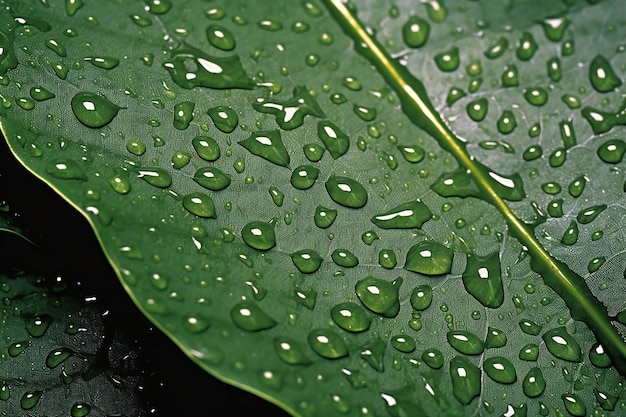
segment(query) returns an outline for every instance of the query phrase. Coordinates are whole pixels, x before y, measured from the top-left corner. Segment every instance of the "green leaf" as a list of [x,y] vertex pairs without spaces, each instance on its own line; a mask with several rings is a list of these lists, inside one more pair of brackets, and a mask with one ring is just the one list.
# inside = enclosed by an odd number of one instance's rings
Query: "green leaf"
[[623,134],[624,110],[620,91],[625,64],[623,40],[626,36],[617,1],[520,2],[503,4],[456,1],[390,5],[383,1],[351,5],[337,1],[206,4],[202,2],[115,2],[54,4],[4,0],[7,10],[0,19],[0,120],[6,139],[19,160],[88,218],[121,281],[139,308],[198,364],[224,380],[265,397],[295,415],[437,415],[601,413],[618,415],[624,406],[623,378],[626,359],[623,295],[625,291]]

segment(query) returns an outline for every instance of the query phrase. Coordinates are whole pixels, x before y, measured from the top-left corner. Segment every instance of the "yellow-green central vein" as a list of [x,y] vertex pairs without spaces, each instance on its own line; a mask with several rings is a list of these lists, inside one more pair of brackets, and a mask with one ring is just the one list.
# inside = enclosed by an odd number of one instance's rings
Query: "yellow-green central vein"
[[568,266],[552,257],[535,237],[533,228],[527,225],[518,218],[493,187],[487,173],[477,161],[467,152],[464,142],[455,136],[443,121],[430,102],[422,83],[405,68],[390,57],[376,40],[341,0],[323,0],[330,12],[346,33],[354,40],[356,49],[372,63],[398,95],[402,104],[402,109],[412,122],[429,133],[438,141],[439,145],[455,157],[460,166],[468,170],[481,192],[482,198],[497,208],[504,217],[512,234],[525,246],[531,256],[533,269],[541,275],[545,282],[563,298],[570,309],[573,317],[586,323],[613,358],[613,362],[622,375],[626,375],[626,344],[611,322],[605,307],[595,298],[586,285],[583,278],[572,271]]

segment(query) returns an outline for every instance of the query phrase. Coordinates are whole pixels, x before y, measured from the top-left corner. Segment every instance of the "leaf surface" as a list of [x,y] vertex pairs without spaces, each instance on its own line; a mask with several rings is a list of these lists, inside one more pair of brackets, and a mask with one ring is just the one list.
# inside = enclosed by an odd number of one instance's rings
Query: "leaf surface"
[[409,3],[364,2],[356,8],[338,2],[175,3],[161,2],[48,3],[3,1],[9,10],[0,19],[1,128],[18,159],[87,216],[127,291],[142,311],[200,365],[227,381],[270,399],[295,415],[453,415],[570,413],[621,413],[623,376],[609,364],[624,365],[624,251],[623,103],[619,90],[624,67],[624,21],[615,2],[519,3],[495,7],[487,2]]

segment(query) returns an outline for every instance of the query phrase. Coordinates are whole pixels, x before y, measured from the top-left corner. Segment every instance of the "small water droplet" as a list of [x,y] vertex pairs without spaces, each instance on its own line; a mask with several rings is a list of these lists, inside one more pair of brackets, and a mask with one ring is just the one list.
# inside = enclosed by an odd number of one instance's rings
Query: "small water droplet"
[[46,362],[46,366],[51,369],[55,368],[62,363],[71,356],[74,354],[70,349],[64,348],[60,348],[52,351],[47,355]]
[[332,200],[341,205],[351,208],[361,208],[367,203],[368,195],[366,191],[362,185],[353,179],[346,177],[333,175],[325,182],[325,187]]
[[565,94],[561,97],[561,100],[571,109],[575,109],[580,108],[581,104],[579,99],[573,95]]
[[207,112],[213,121],[216,127],[220,130],[225,133],[230,133],[234,131],[238,124],[238,117],[236,113],[232,108],[225,106],[219,106],[210,108]]
[[176,129],[181,130],[187,129],[193,118],[193,111],[195,107],[195,103],[188,101],[187,101],[176,104],[174,107],[174,116],[173,125]]
[[430,24],[425,20],[418,16],[413,15],[407,20],[402,27],[402,33],[403,39],[406,45],[412,48],[419,48],[425,44],[429,37],[430,31]]
[[329,121],[323,121],[318,123],[318,129],[317,127],[318,136],[330,153],[333,159],[337,159],[346,153],[349,148],[349,137],[336,125]]
[[370,310],[386,317],[394,317],[398,314],[400,307],[398,295],[399,288],[402,282],[400,277],[392,282],[389,282],[382,279],[369,276],[358,281],[355,287],[356,293],[361,302]]
[[497,122],[497,127],[498,131],[502,134],[508,134],[512,132],[517,126],[517,122],[515,117],[513,113],[509,110],[505,110],[500,117]]
[[463,283],[467,291],[486,307],[495,308],[501,306],[504,300],[504,291],[502,282],[500,260],[498,251],[483,257],[473,254],[468,254],[467,259],[467,264],[462,276]]
[[192,144],[194,148],[198,155],[203,159],[211,162],[219,159],[221,153],[220,148],[218,144],[213,138],[206,136],[197,136],[192,140]]
[[216,218],[216,212],[213,200],[210,196],[204,193],[199,192],[195,192],[187,195],[184,197],[182,203],[185,209],[186,209],[191,213],[197,216],[205,218]]
[[237,142],[253,154],[261,157],[277,165],[287,167],[290,161],[289,154],[284,144],[279,130],[273,130],[271,131],[262,131],[254,133],[247,139]]
[[539,349],[537,345],[535,344],[531,343],[527,344],[521,348],[518,356],[521,360],[528,361],[536,361],[538,357],[539,353]]
[[448,50],[435,55],[434,59],[437,66],[440,70],[446,72],[450,72],[454,71],[459,68],[460,63],[459,50],[457,47],[453,47]]
[[73,404],[70,411],[72,417],[83,417],[87,416],[90,412],[91,411],[91,407],[89,404],[85,403],[76,403],[74,404]]
[[446,100],[446,105],[449,107],[462,98],[466,96],[466,94],[462,89],[455,87],[451,87],[448,92]]
[[451,359],[450,364],[450,374],[452,382],[453,394],[462,404],[467,405],[481,392],[481,374],[480,369],[471,363],[467,358],[458,356]]
[[468,116],[475,122],[479,122],[483,120],[486,116],[488,109],[488,102],[486,98],[481,98],[468,103],[466,108]]
[[87,176],[82,169],[78,163],[73,160],[69,159],[60,159],[55,161],[50,161],[46,166],[46,172],[52,176],[56,178],[63,179],[74,179],[83,181],[87,181]]
[[230,313],[231,318],[237,326],[244,330],[256,332],[256,331],[265,330],[273,327],[278,323],[264,312],[255,301],[242,301],[231,308]]
[[85,57],[83,60],[90,63],[96,67],[104,69],[112,69],[118,66],[120,61],[116,58],[110,57],[97,57],[94,56],[90,57]]
[[400,205],[382,213],[372,217],[371,220],[377,227],[384,229],[398,229],[421,228],[423,224],[432,218],[432,213],[424,203],[418,200],[414,200]]
[[526,161],[531,161],[537,159],[541,157],[543,153],[543,148],[539,145],[531,145],[524,151],[523,155],[523,159]]
[[619,398],[618,396],[614,396],[605,392],[603,392],[596,388],[593,389],[596,400],[602,409],[608,411],[613,411]]
[[594,258],[589,262],[589,263],[587,268],[589,272],[589,273],[593,273],[597,271],[605,262],[606,261],[606,257],[602,256]]
[[611,359],[606,352],[603,346],[596,342],[590,350],[589,355],[590,361],[596,366],[600,368],[605,368],[610,367],[612,363]]
[[316,209],[314,216],[315,225],[321,228],[327,228],[331,226],[336,218],[337,214],[337,210],[327,208],[323,206],[319,205]]
[[300,272],[307,274],[313,273],[319,269],[324,259],[315,251],[311,249],[304,249],[291,254],[291,258],[294,264]]
[[226,51],[230,51],[234,49],[236,45],[235,38],[229,30],[222,26],[214,24],[207,27],[206,31],[206,35],[208,40],[211,45],[219,49]]
[[541,87],[535,87],[524,90],[524,97],[527,101],[529,103],[536,106],[542,106],[546,104],[548,100],[548,91]]
[[34,99],[38,101],[42,101],[50,99],[56,97],[55,94],[40,86],[36,86],[38,87],[32,87],[30,90],[30,96]]
[[504,37],[499,37],[496,42],[489,46],[489,47],[484,53],[485,56],[490,59],[495,59],[501,57],[505,53],[507,49],[509,44],[508,40]]
[[24,393],[20,399],[20,405],[23,410],[29,410],[35,407],[39,401],[44,391],[29,391]]
[[517,376],[515,368],[509,359],[499,356],[489,358],[484,361],[483,368],[489,377],[495,381],[500,383],[507,384],[513,383],[517,380]]
[[452,330],[447,333],[447,340],[452,347],[461,353],[469,355],[480,355],[484,350],[484,343],[475,335],[469,331],[461,330]]
[[295,340],[282,336],[278,336],[273,342],[275,351],[280,359],[286,363],[292,365],[308,365],[312,362],[307,358],[303,348]]
[[582,362],[583,358],[580,347],[576,341],[567,331],[564,327],[558,327],[548,331],[542,335],[542,337],[549,351],[557,358],[573,362]]
[[524,32],[521,37],[519,41],[518,47],[516,53],[517,58],[523,61],[527,61],[531,59],[534,55],[538,48],[538,45],[535,40],[532,34],[528,32]]
[[72,110],[77,119],[86,126],[94,128],[102,127],[110,123],[117,114],[120,108],[104,98],[93,93],[85,92],[79,92],[72,98],[71,105]]
[[427,309],[431,305],[433,297],[433,293],[432,288],[428,285],[419,285],[413,289],[411,295],[410,302],[412,306],[415,310],[421,311]]
[[311,188],[315,183],[318,177],[319,173],[319,169],[315,167],[308,165],[301,165],[295,169],[292,173],[290,180],[291,185],[300,190],[305,190]]
[[620,79],[616,74],[612,67],[610,62],[606,58],[601,55],[596,55],[589,65],[589,80],[595,90],[602,93],[612,91],[621,85],[622,83]]
[[449,273],[451,270],[452,260],[454,252],[450,249],[435,241],[423,241],[411,247],[407,254],[405,264],[403,268],[410,271],[428,275],[440,275]]
[[435,348],[431,348],[426,350],[422,353],[421,358],[428,366],[434,369],[439,369],[443,366],[444,362],[444,357],[442,352]]
[[573,416],[582,417],[587,415],[587,410],[585,404],[581,398],[577,394],[571,393],[567,393],[561,395],[565,407],[569,413]]
[[524,319],[519,322],[519,326],[522,331],[527,334],[535,336],[539,334],[542,328],[543,327],[539,325],[533,321],[526,319]]
[[360,357],[368,364],[374,369],[379,372],[384,372],[384,356],[387,344],[387,343],[381,340],[375,339],[366,344],[361,348]]
[[601,205],[596,205],[586,208],[582,210],[578,213],[577,218],[578,222],[582,224],[588,224],[594,220],[607,208],[607,204],[599,204]]
[[361,83],[357,78],[350,76],[346,77],[342,80],[343,87],[344,86],[350,90],[355,91],[360,91],[362,87]]
[[541,369],[537,367],[532,367],[529,371],[524,378],[522,385],[523,386],[523,390],[526,396],[533,398],[540,396],[545,390],[546,386],[546,382],[543,376]]
[[626,142],[620,139],[610,139],[602,144],[598,149],[597,152],[598,157],[603,161],[607,163],[613,164],[617,164],[621,162],[626,151]]
[[351,302],[345,302],[335,305],[331,310],[331,317],[336,324],[343,329],[355,333],[362,332],[368,329],[372,321],[367,316],[364,310],[356,304]]
[[143,168],[138,171],[137,176],[152,185],[161,188],[165,188],[169,187],[172,183],[172,178],[168,171],[161,168],[156,167],[152,168]]
[[329,329],[317,329],[310,332],[308,336],[308,341],[311,348],[321,357],[329,359],[336,359],[347,356],[349,352],[345,343],[341,337],[335,332]]
[[350,268],[357,266],[359,263],[358,259],[353,253],[346,249],[335,249],[331,255],[332,260],[339,266]]
[[276,206],[281,207],[283,203],[284,199],[284,194],[277,188],[273,186],[268,190],[273,202]]
[[397,264],[396,256],[393,250],[389,249],[384,249],[379,252],[378,260],[381,266],[387,269],[394,269]]
[[16,342],[11,344],[8,349],[8,352],[11,357],[15,357],[22,353],[26,348],[30,346],[30,342],[26,341],[21,341],[23,342]]
[[258,221],[254,221],[246,224],[243,228],[241,234],[244,241],[247,245],[255,249],[265,251],[270,249],[275,246],[276,242],[274,227],[274,225],[269,223]]
[[565,163],[567,154],[565,150],[565,148],[556,148],[550,155],[548,159],[550,167],[554,168],[562,166]]
[[219,191],[229,186],[231,182],[231,178],[217,168],[208,167],[198,169],[194,176],[194,181],[206,188],[213,191]]
[[403,353],[408,353],[413,352],[416,348],[416,344],[415,339],[407,335],[396,335],[391,338],[391,345],[397,350]]

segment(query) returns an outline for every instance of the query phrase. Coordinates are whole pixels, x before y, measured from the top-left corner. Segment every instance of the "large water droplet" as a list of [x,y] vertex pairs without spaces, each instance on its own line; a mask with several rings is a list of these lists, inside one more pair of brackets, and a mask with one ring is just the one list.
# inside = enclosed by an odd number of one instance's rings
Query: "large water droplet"
[[358,281],[355,287],[356,293],[361,302],[370,310],[386,317],[394,317],[398,314],[400,307],[398,295],[399,288],[402,282],[402,278],[398,278],[392,282],[385,281],[385,280],[369,276]]
[[371,221],[377,226],[383,229],[398,229],[421,228],[424,223],[432,218],[432,213],[424,203],[418,200],[405,203],[372,217]]
[[56,178],[63,179],[74,179],[78,180],[87,181],[87,176],[82,169],[78,163],[73,160],[64,158],[54,161],[49,162],[46,166],[46,172],[52,176]]
[[533,87],[525,90],[524,93],[524,97],[527,101],[529,103],[536,106],[542,106],[546,104],[548,100],[548,91],[541,87]]
[[361,208],[367,203],[368,195],[366,191],[362,185],[356,181],[350,178],[341,176],[332,176],[326,181],[325,186],[330,197],[337,203],[349,208]]
[[586,208],[582,210],[578,213],[577,218],[578,222],[582,224],[588,224],[594,220],[607,208],[607,204],[599,204],[601,205],[596,205]]
[[454,252],[450,249],[435,241],[423,241],[411,247],[407,254],[404,269],[415,272],[427,275],[440,275],[448,273],[451,271],[452,260]]
[[42,101],[50,99],[55,97],[55,95],[51,92],[44,88],[39,86],[40,87],[32,87],[30,90],[30,94],[32,98],[38,101]]
[[339,266],[350,268],[357,266],[359,262],[358,258],[351,252],[346,249],[335,249],[331,255],[332,260]]
[[548,331],[542,335],[542,337],[549,351],[557,358],[573,362],[582,362],[583,357],[581,349],[576,341],[567,331],[564,327],[558,327]]
[[538,49],[538,45],[535,40],[532,34],[528,32],[524,32],[519,42],[518,47],[516,51],[516,55],[519,59],[523,61],[527,61],[531,59],[534,55],[537,49]]
[[597,55],[591,62],[589,68],[589,80],[593,87],[599,92],[609,92],[620,86],[622,83],[620,79],[616,74],[612,67],[610,62],[606,58],[601,55]]
[[172,178],[168,171],[157,167],[152,168],[143,168],[138,170],[137,174],[138,178],[141,178],[148,183],[154,186],[161,188],[165,188],[169,187],[172,183]]
[[412,306],[415,310],[421,311],[427,309],[431,305],[433,296],[433,291],[431,286],[423,284],[425,285],[420,285],[414,288],[411,294],[410,302]]
[[473,254],[468,254],[467,259],[467,264],[462,276],[463,283],[467,291],[486,307],[495,308],[501,306],[504,300],[504,293],[501,275],[501,271],[499,253],[495,252],[483,257]]
[[287,167],[290,161],[290,157],[284,144],[279,130],[274,130],[270,131],[262,131],[254,133],[247,139],[237,142],[253,154],[261,157],[277,165]]
[[387,269],[393,269],[397,265],[397,261],[396,256],[393,250],[389,249],[384,249],[379,252],[379,264],[383,267]]
[[323,259],[317,252],[311,249],[304,249],[291,254],[291,258],[294,264],[300,272],[307,274],[313,273],[318,270],[322,263]]
[[188,101],[177,103],[174,107],[174,116],[173,125],[176,129],[181,130],[187,129],[193,118],[193,111],[195,107],[195,103]]
[[70,349],[64,348],[60,348],[52,351],[47,355],[46,362],[46,366],[51,369],[56,367],[74,354]]
[[536,361],[538,358],[539,353],[539,349],[537,345],[535,344],[530,343],[530,344],[525,345],[521,348],[518,356],[521,360],[528,361]]
[[276,242],[274,227],[274,225],[269,223],[258,221],[254,221],[246,224],[243,228],[241,234],[244,241],[247,245],[255,249],[264,251],[270,249],[275,246]]
[[221,153],[220,148],[218,144],[213,138],[206,136],[197,136],[192,140],[192,144],[194,148],[198,155],[203,159],[211,162],[219,159]]
[[318,329],[310,332],[308,336],[308,342],[312,349],[321,357],[329,359],[336,359],[347,356],[349,352],[345,343],[341,337],[335,332],[329,329]]
[[325,116],[314,97],[309,92],[307,88],[303,86],[296,86],[293,91],[292,98],[283,101],[259,99],[251,105],[259,112],[273,114],[275,115],[277,124],[284,130],[289,130],[294,129],[303,125],[305,116],[310,115],[316,117],[323,117]]
[[93,93],[85,92],[79,92],[71,99],[71,107],[74,114],[78,120],[86,126],[94,128],[102,127],[110,123],[117,114],[120,108],[104,98]]
[[307,358],[303,348],[296,341],[286,337],[278,336],[273,342],[275,350],[279,358],[289,365],[308,365],[312,362]]
[[333,159],[337,159],[346,153],[349,148],[349,137],[336,125],[329,121],[322,121],[318,123],[317,133],[320,139],[324,144],[333,158]]
[[546,387],[546,382],[543,376],[541,369],[537,367],[532,367],[529,371],[525,377],[522,384],[525,395],[531,398],[539,397],[544,391]]
[[608,411],[613,411],[617,402],[619,399],[619,397],[601,391],[595,388],[593,390],[596,400],[602,409]]
[[402,33],[403,39],[406,45],[412,48],[418,48],[424,45],[428,39],[430,32],[430,24],[425,20],[418,16],[411,16],[405,23],[402,28]]
[[479,98],[469,103],[466,108],[468,116],[475,122],[480,122],[486,117],[488,109],[488,103],[487,99],[483,98]]
[[500,356],[489,358],[484,361],[483,368],[489,377],[495,381],[504,384],[509,384],[513,383],[517,380],[517,376],[515,368],[509,360]]
[[578,225],[575,220],[571,220],[570,224],[564,233],[561,239],[561,243],[568,245],[572,245],[576,243],[578,239],[579,233]]
[[24,393],[20,399],[20,405],[23,410],[29,410],[35,407],[39,401],[44,391],[29,391]]
[[343,329],[355,333],[362,332],[369,328],[371,321],[361,307],[354,303],[350,302],[345,302],[334,306],[331,310],[331,317],[336,324]]
[[573,416],[582,417],[587,415],[587,410],[585,404],[581,398],[577,394],[571,393],[567,393],[561,395],[565,407],[569,413]]
[[431,348],[426,350],[422,353],[421,358],[428,366],[434,369],[438,369],[442,367],[444,363],[444,357],[442,353],[437,348]]
[[308,165],[302,165],[296,168],[295,168],[291,175],[290,182],[294,187],[300,190],[305,190],[311,188],[315,183],[318,177],[319,173],[319,169],[315,167]]
[[206,35],[208,40],[210,44],[219,49],[226,51],[230,51],[234,49],[236,45],[236,42],[234,37],[230,31],[224,27],[216,24],[207,27],[206,31]]
[[268,329],[273,327],[278,323],[261,309],[256,302],[250,301],[242,301],[231,308],[230,313],[231,318],[236,325],[241,328],[248,331],[258,331]]
[[500,117],[497,122],[497,127],[498,131],[502,134],[508,134],[512,132],[515,128],[517,126],[517,122],[514,114],[509,110],[505,110]]
[[335,220],[337,216],[337,210],[327,208],[323,206],[319,205],[315,209],[314,219],[316,226],[322,228],[327,228],[331,226]]
[[450,360],[450,373],[453,389],[453,394],[462,404],[467,405],[481,392],[481,376],[480,369],[471,363],[467,358],[458,356]]
[[26,325],[26,329],[29,334],[34,337],[39,337],[43,336],[49,327],[53,319],[49,316],[44,314],[42,315],[34,316],[27,321]]
[[441,71],[447,72],[451,72],[456,70],[460,66],[459,50],[457,47],[453,47],[448,50],[435,55],[434,59],[437,66]]
[[391,337],[391,345],[397,350],[403,353],[408,353],[413,352],[416,348],[416,344],[415,339],[407,335],[399,335]]
[[230,133],[234,131],[238,124],[238,117],[236,112],[232,108],[225,106],[219,106],[208,109],[207,113],[211,118],[218,129],[225,133]]
[[447,333],[447,339],[452,347],[461,353],[468,355],[476,355],[481,354],[484,350],[484,342],[471,332],[463,330],[452,330]]
[[605,142],[598,148],[597,153],[599,158],[606,163],[617,164],[622,161],[623,157],[626,152],[626,142],[620,139],[612,139]]
[[487,49],[484,53],[485,56],[490,59],[494,59],[498,58],[503,55],[506,51],[508,47],[509,43],[505,37],[501,37]]
[[610,358],[602,345],[596,342],[590,350],[589,354],[589,358],[593,365],[602,368],[606,368],[611,366],[612,362]]
[[502,331],[498,329],[492,327],[488,327],[487,332],[487,336],[485,342],[485,347],[489,349],[495,348],[499,348],[505,346],[507,342],[507,338],[506,334]]
[[217,168],[208,167],[198,169],[194,176],[194,181],[206,188],[213,191],[218,191],[223,189],[229,186],[231,182],[231,178]]

